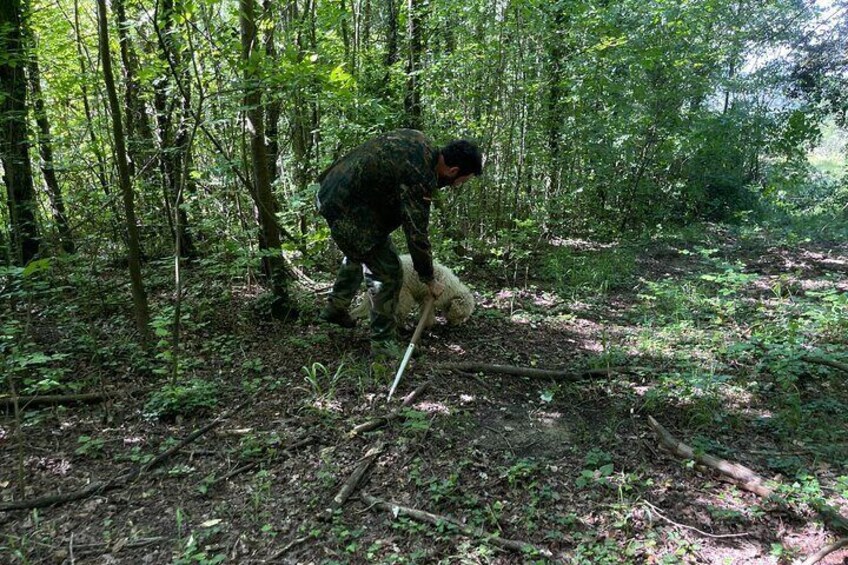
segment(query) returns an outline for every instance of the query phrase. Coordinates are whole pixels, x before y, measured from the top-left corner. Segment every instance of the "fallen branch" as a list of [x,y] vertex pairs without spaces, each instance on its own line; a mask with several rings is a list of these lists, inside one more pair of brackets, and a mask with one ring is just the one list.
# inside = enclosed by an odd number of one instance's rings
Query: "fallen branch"
[[571,381],[596,376],[608,376],[614,373],[624,372],[628,369],[621,367],[614,367],[603,369],[592,369],[576,372],[570,372],[558,370],[539,369],[515,366],[467,362],[465,363],[446,363],[435,365],[433,369],[441,369],[454,371],[462,373],[486,373],[507,374],[517,376],[535,378],[551,378]]
[[823,357],[803,356],[799,359],[808,363],[828,366],[844,372],[848,374],[848,365]]
[[663,445],[673,454],[684,459],[690,459],[730,477],[739,483],[740,487],[767,499],[773,494],[773,490],[769,488],[758,474],[743,465],[732,463],[705,453],[697,453],[692,448],[678,440],[652,417],[648,416],[649,425],[659,437]]
[[[25,396],[18,397],[17,400],[21,410],[37,406],[51,405],[94,403],[101,402],[110,397],[101,393],[85,393],[83,394],[55,395]],[[0,397],[0,408],[8,408],[14,406],[14,399],[8,396]]]
[[15,501],[8,503],[0,504],[0,512],[25,509],[42,508],[83,499],[99,494],[125,487],[143,474],[148,472],[162,464],[182,449],[219,425],[233,414],[239,411],[254,400],[252,396],[234,408],[222,414],[206,425],[190,434],[184,439],[143,465],[133,467],[124,473],[105,481],[97,481],[82,489],[61,495],[53,495],[27,500]]
[[[764,498],[772,498],[775,490],[765,485],[766,481],[753,471],[747,467],[720,459],[705,453],[696,453],[692,448],[678,440],[652,417],[648,415],[648,423],[658,436],[662,445],[672,453],[682,458],[689,459],[715,470],[737,482],[741,488],[748,490]],[[842,535],[848,535],[848,520],[835,508],[818,499],[808,503],[818,514],[826,526]],[[790,502],[773,497],[772,499],[782,507],[797,511]]]
[[553,556],[550,551],[525,542],[488,535],[481,531],[475,530],[452,518],[412,508],[406,507],[374,497],[363,491],[360,496],[369,507],[376,507],[390,512],[394,517],[405,516],[420,522],[428,523],[437,526],[449,524],[457,529],[461,534],[472,538],[481,539],[503,549],[523,553],[534,553],[549,557]]
[[813,565],[823,559],[828,555],[844,547],[848,547],[848,538],[843,538],[835,542],[826,546],[803,561],[800,565]]
[[342,507],[351,495],[361,483],[364,477],[372,465],[383,452],[384,448],[384,444],[379,442],[371,447],[359,461],[351,474],[342,486],[339,491],[333,499],[330,505],[324,512],[327,517],[331,516],[337,509]]
[[[378,417],[358,425],[347,434],[352,437],[377,429],[402,416],[403,412],[397,409],[386,415]],[[406,396],[403,401],[401,406],[405,408],[411,405],[430,385],[432,381],[426,381]]]

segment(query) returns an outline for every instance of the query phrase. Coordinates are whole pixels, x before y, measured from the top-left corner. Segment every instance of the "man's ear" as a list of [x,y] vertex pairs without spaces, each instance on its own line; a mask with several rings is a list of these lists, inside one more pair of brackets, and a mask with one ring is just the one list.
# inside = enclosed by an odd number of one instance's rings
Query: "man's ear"
[[448,173],[448,174],[451,178],[455,178],[459,175],[460,171],[460,167],[458,166],[452,166],[447,169]]

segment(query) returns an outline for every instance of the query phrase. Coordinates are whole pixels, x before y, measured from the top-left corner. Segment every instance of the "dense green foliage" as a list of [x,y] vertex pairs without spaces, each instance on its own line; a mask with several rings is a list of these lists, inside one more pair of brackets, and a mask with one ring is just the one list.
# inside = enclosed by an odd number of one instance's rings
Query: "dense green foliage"
[[[847,202],[839,165],[827,178],[815,180],[805,157],[829,115],[844,123],[845,11],[834,5],[824,28],[815,5],[792,0],[726,2],[713,0],[594,3],[579,1],[447,2],[412,3],[424,32],[420,47],[408,38],[409,8],[390,1],[265,3],[256,19],[263,48],[254,50],[248,64],[257,71],[245,73],[238,36],[239,4],[189,0],[142,2],[121,0],[112,4],[110,37],[126,102],[125,118],[144,252],[154,256],[171,247],[175,202],[179,202],[190,239],[183,240],[184,249],[199,241],[205,252],[250,248],[254,241],[251,202],[241,180],[248,178],[250,154],[244,119],[245,76],[261,82],[269,152],[276,160],[273,189],[281,204],[277,215],[290,236],[287,246],[304,251],[324,237],[312,213],[310,181],[339,154],[372,134],[415,122],[406,103],[413,74],[420,98],[422,127],[439,141],[458,135],[479,139],[487,152],[485,177],[458,194],[449,194],[439,221],[447,239],[490,238],[513,231],[515,219],[532,221],[535,230],[562,237],[588,231],[605,234],[701,219],[729,219],[739,212],[818,203],[834,210]],[[93,4],[34,0],[23,9],[28,48],[17,59],[37,60],[58,177],[73,235],[85,253],[121,252],[121,214],[97,44]],[[47,253],[58,247],[57,216],[50,213],[48,194],[41,191],[37,208]],[[37,163],[34,125],[31,155]]]

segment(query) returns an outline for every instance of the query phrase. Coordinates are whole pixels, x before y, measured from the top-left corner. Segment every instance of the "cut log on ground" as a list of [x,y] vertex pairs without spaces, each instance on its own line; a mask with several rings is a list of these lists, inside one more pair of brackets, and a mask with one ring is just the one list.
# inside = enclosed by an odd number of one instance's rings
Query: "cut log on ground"
[[467,362],[468,363],[445,363],[436,365],[432,368],[454,371],[462,373],[483,373],[506,374],[516,376],[534,378],[545,378],[572,381],[598,376],[608,376],[614,373],[628,372],[625,367],[614,367],[603,369],[593,369],[575,372],[571,371],[543,369],[513,366]]
[[548,550],[525,542],[488,535],[484,532],[475,530],[454,519],[424,511],[399,505],[389,501],[383,500],[362,492],[359,497],[370,507],[375,507],[390,512],[394,517],[405,516],[417,521],[437,526],[448,524],[454,527],[462,535],[475,539],[483,540],[500,548],[520,553],[536,554],[552,558],[552,553]]

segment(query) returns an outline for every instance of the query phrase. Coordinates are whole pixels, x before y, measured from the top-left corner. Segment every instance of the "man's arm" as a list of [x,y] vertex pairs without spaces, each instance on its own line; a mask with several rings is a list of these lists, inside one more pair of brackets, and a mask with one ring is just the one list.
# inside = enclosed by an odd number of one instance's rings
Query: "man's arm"
[[416,271],[421,281],[429,284],[433,279],[433,264],[431,246],[428,233],[429,227],[430,197],[421,184],[409,187],[403,187],[401,196],[402,226],[406,237],[408,249]]

